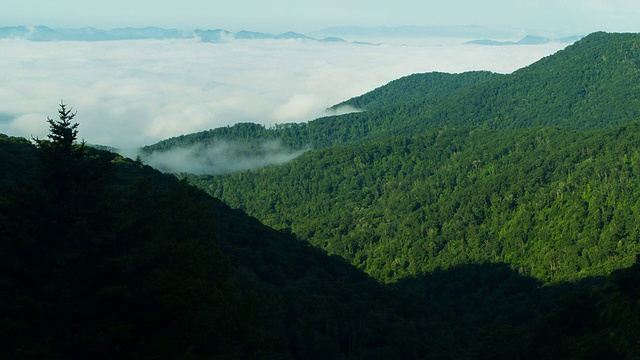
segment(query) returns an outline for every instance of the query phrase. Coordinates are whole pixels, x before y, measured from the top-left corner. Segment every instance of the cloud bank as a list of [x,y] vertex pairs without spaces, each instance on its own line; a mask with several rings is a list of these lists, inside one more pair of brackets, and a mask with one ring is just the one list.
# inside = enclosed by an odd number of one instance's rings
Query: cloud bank
[[223,174],[259,168],[270,165],[279,165],[290,161],[302,154],[306,150],[292,151],[282,146],[279,141],[271,141],[258,144],[246,144],[238,142],[218,141],[211,144],[198,144],[189,147],[172,149],[168,151],[158,151],[144,157],[144,162],[159,170],[174,173],[187,173],[200,175],[205,174],[214,175]]
[[169,137],[244,122],[251,122],[267,125],[290,122],[303,122],[325,115],[326,108],[352,97],[359,95],[400,77],[414,73],[435,71],[454,72],[485,70],[507,73],[527,65],[566,46],[558,43],[530,46],[486,47],[453,43],[407,44],[400,42],[377,46],[360,45],[348,43],[323,43],[296,39],[235,41],[220,44],[199,42],[193,39],[112,41],[108,42],[38,42],[6,39],[0,41],[0,67],[4,76],[0,86],[0,132],[16,136],[47,136],[46,116],[55,116],[61,99],[78,112],[76,119],[80,124],[80,136],[90,143],[107,145],[119,148],[134,148],[150,144]]

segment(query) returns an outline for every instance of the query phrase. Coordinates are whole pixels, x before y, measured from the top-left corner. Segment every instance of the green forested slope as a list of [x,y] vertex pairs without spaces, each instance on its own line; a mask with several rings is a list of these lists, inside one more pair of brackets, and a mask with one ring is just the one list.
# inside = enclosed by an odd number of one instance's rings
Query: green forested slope
[[352,98],[348,100],[333,106],[329,109],[337,109],[343,106],[350,106],[357,109],[364,110],[372,110],[407,102],[430,100],[443,98],[458,90],[472,86],[504,75],[499,74],[486,71],[472,71],[458,74],[452,74],[439,72],[435,72],[420,74],[414,74],[400,78],[360,96]]
[[560,51],[518,71],[490,82],[456,92],[436,106],[423,106],[419,103],[412,105],[400,106],[396,111],[402,114],[409,113],[405,122],[409,128],[419,129],[436,126],[458,126],[479,125],[494,129],[512,129],[546,125],[577,129],[609,127],[640,119],[640,100],[637,95],[640,90],[640,34],[620,34],[594,33]]
[[640,189],[636,180],[640,169],[640,127],[637,108],[638,35],[597,33],[525,69],[449,93],[447,98],[397,104],[370,111],[269,128],[247,123],[159,143],[155,150],[222,139],[242,142],[259,149],[255,142],[277,139],[290,148],[317,147],[286,165],[224,176],[188,178],[238,211],[179,180],[136,162],[77,144],[61,153],[58,146],[0,135],[0,353],[0,358],[382,358],[585,358],[631,358],[639,356],[640,313],[638,302]]
[[576,279],[591,275],[603,275],[632,263],[640,249],[640,212],[640,187],[635,179],[640,173],[640,123],[607,130],[581,132],[548,128],[501,132],[481,129],[438,130],[411,137],[397,137],[357,146],[336,147],[307,153],[286,165],[224,176],[191,177],[193,182],[234,207],[241,208],[270,226],[287,228],[316,246],[343,257],[381,281],[392,281],[460,264],[484,262],[505,262],[522,273],[544,281]]

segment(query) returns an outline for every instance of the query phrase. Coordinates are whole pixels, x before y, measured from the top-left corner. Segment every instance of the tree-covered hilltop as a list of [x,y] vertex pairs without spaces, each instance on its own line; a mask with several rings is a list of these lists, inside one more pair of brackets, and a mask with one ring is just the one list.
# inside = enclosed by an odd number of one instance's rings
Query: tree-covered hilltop
[[494,78],[500,77],[505,75],[484,71],[471,71],[458,74],[452,74],[439,72],[435,72],[419,74],[414,74],[400,78],[364,94],[340,103],[329,108],[335,110],[345,106],[349,106],[355,109],[364,110],[372,110],[408,102],[441,99],[460,89],[467,88]]
[[[277,141],[292,151],[352,143],[371,137],[386,137],[393,128],[389,126],[386,112],[380,113],[369,111],[365,114],[357,113],[323,117],[307,123],[295,123],[277,124],[271,127],[253,123],[238,123],[233,125],[170,138],[141,148],[141,156],[148,156],[155,152],[162,152],[177,148],[184,148],[196,145],[209,145],[224,142],[229,142],[242,149],[259,154],[262,143]],[[334,110],[344,105],[370,110],[378,110],[385,107],[414,102],[435,101],[456,91],[504,75],[483,71],[472,71],[459,74],[437,73],[415,74],[395,80],[366,94],[350,99],[329,109]]]
[[437,106],[401,106],[397,111],[411,114],[404,123],[408,128],[421,129],[425,126],[413,123],[425,122],[432,126],[483,126],[493,129],[513,129],[540,126],[555,126],[574,129],[591,129],[615,126],[640,119],[640,99],[637,95],[640,90],[640,34],[620,34],[594,33],[556,53],[502,78],[454,93]]
[[396,137],[360,145],[343,146],[308,152],[288,164],[222,176],[189,177],[190,181],[234,207],[242,209],[272,227],[289,229],[314,245],[341,256],[381,281],[387,282],[471,262],[504,262],[520,272],[544,281],[573,280],[588,276],[605,275],[616,269],[629,266],[640,251],[640,214],[637,210],[640,200],[640,188],[634,179],[640,174],[640,122],[607,130],[575,131],[549,128],[503,131],[480,129],[441,129],[410,137]]
[[[374,98],[370,100],[372,109],[364,112],[321,118],[305,123],[282,124],[267,128],[261,125],[245,123],[172,138],[143,148],[142,155],[174,148],[225,141],[237,141],[245,143],[261,143],[268,140],[277,140],[290,150],[313,149],[380,139],[399,134],[413,134],[446,126],[454,127],[477,126],[499,130],[551,126],[573,129],[594,129],[611,127],[640,120],[640,34],[624,34],[594,33],[558,52],[513,73],[505,75],[476,72],[454,75],[420,74],[397,80],[371,93]],[[411,95],[403,97],[400,90],[416,86]],[[443,96],[437,96],[439,87],[445,89]],[[424,93],[423,99],[415,95]]]

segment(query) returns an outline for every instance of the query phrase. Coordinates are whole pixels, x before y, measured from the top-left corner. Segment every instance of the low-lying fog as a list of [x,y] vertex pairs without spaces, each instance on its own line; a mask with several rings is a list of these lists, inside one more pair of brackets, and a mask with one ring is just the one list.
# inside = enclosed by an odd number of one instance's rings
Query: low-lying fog
[[[44,138],[48,131],[47,116],[56,117],[58,105],[62,100],[77,112],[76,121],[80,123],[80,137],[87,142],[123,149],[125,154],[135,158],[136,148],[175,136],[243,122],[252,122],[269,126],[277,123],[304,122],[326,115],[325,109],[337,103],[362,94],[397,78],[414,73],[437,71],[456,73],[472,70],[485,70],[507,73],[528,65],[567,46],[561,43],[522,46],[493,46],[465,45],[463,39],[387,39],[380,45],[367,45],[348,42],[327,43],[309,40],[235,40],[224,43],[204,43],[196,39],[178,40],[137,40],[94,42],[36,42],[14,39],[0,40],[0,67],[4,76],[0,86],[0,133],[16,136]],[[239,158],[236,144],[227,143],[210,149],[196,147],[150,157],[144,161],[167,172],[224,173],[284,162],[296,157],[301,152],[280,148],[247,158]]]
[[397,78],[413,73],[434,71],[457,72],[484,70],[507,73],[527,65],[566,46],[560,43],[526,46],[486,46],[464,45],[464,40],[457,39],[404,44],[400,41],[376,46],[347,43],[327,43],[305,40],[238,40],[225,43],[203,43],[196,40],[140,40],[97,42],[34,42],[0,39],[0,64],[3,80],[0,84],[0,132],[15,136],[45,136],[48,130],[46,116],[56,117],[58,104],[62,100],[78,112],[76,119],[80,124],[80,136],[88,142],[122,148],[133,148],[150,144],[169,137],[244,122],[252,122],[268,125],[278,123],[307,121],[324,115],[324,109],[339,102],[366,92]]

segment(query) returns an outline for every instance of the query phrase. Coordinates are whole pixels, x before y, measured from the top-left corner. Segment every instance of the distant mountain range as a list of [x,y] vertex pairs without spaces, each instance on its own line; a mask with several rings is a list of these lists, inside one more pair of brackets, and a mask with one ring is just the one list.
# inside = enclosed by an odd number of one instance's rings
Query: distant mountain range
[[[31,41],[103,41],[148,39],[155,40],[180,39],[196,39],[203,42],[222,43],[234,40],[250,40],[263,39],[286,40],[291,39],[326,42],[331,43],[344,43],[349,42],[342,37],[361,38],[400,38],[409,37],[413,38],[430,37],[470,38],[478,37],[495,38],[512,38],[516,35],[511,32],[470,25],[470,26],[421,27],[417,26],[389,27],[333,27],[314,32],[310,36],[292,31],[275,34],[242,30],[235,33],[224,29],[198,29],[191,31],[153,27],[134,28],[130,27],[105,30],[91,27],[81,28],[52,28],[40,25],[35,27],[23,26],[10,26],[0,27],[0,39],[25,39]],[[527,36],[518,42],[489,40],[471,40],[468,44],[493,45],[532,44],[542,44],[554,41],[571,43],[582,37],[576,36],[553,40],[537,36]],[[368,45],[380,45],[364,41],[352,41],[353,44]]]
[[[275,35],[267,33],[242,30],[236,33],[231,32],[223,29],[205,30],[196,29],[192,32],[193,36],[204,42],[222,43],[231,40],[250,40],[263,39],[286,40],[293,39],[336,43],[338,42],[347,43],[347,40],[337,37],[314,38],[309,36],[291,31]],[[375,45],[367,42],[356,42],[353,44]]]
[[394,37],[398,38],[417,37],[439,37],[462,38],[475,38],[479,37],[496,38],[513,38],[515,34],[513,31],[489,28],[477,25],[464,25],[460,26],[408,26],[388,27],[384,26],[374,27],[347,26],[335,27],[331,27],[311,33],[311,35],[320,37],[339,36],[345,36],[365,38],[377,38]]
[[102,41],[123,40],[146,39],[185,39],[194,37],[192,33],[174,29],[167,29],[156,27],[130,28],[120,28],[108,30],[98,29],[90,27],[85,28],[65,29],[55,29],[45,26],[37,26],[33,27],[21,26],[16,26],[12,27],[0,27],[0,38],[21,38],[32,41]]
[[[45,26],[28,27],[24,26],[9,26],[0,28],[0,39],[25,39],[31,41],[103,41],[148,39],[155,40],[180,39],[197,39],[203,42],[223,43],[232,40],[274,39],[279,40],[295,39],[326,42],[348,42],[338,37],[315,38],[295,32],[286,32],[278,35],[260,32],[255,32],[243,30],[235,33],[223,29],[207,30],[198,29],[191,31],[153,27],[134,28],[130,27],[106,30],[89,27],[85,28],[61,29],[56,29]],[[353,42],[359,44],[371,44],[364,42]]]
[[508,45],[539,45],[548,43],[553,42],[568,43],[572,43],[581,39],[583,36],[574,36],[566,37],[558,39],[550,39],[545,37],[528,35],[516,42],[512,41],[500,41],[487,39],[477,40],[466,42],[466,44],[483,45],[497,46]]

